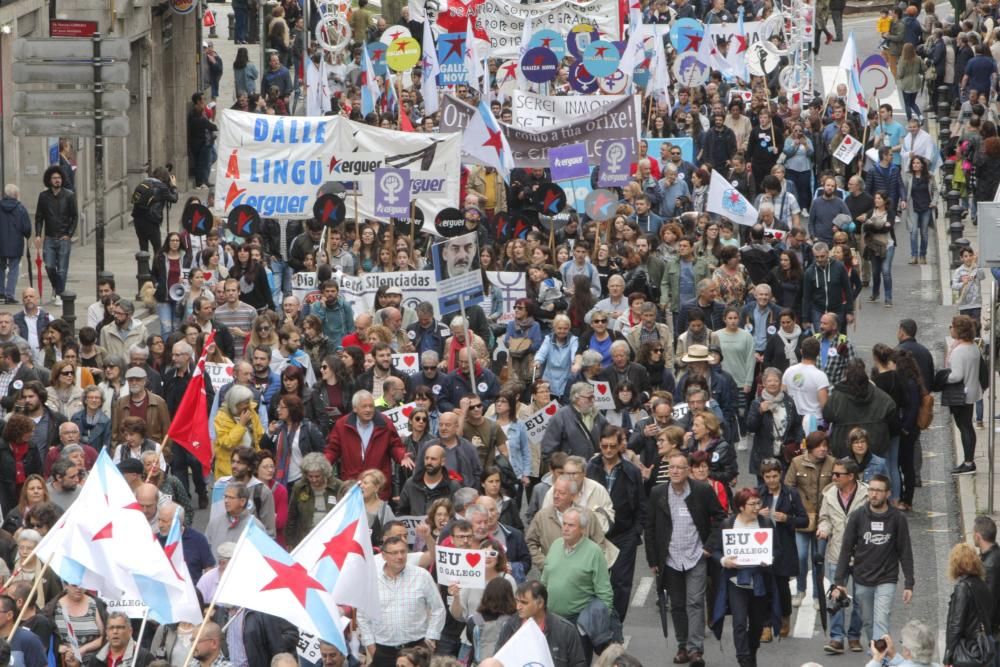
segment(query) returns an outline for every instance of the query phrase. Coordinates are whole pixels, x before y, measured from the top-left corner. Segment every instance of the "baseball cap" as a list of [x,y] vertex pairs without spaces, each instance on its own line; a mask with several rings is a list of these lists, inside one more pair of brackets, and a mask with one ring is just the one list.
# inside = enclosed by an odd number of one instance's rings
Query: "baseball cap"
[[389,295],[398,295],[402,296],[402,289],[397,286],[391,286],[385,290],[384,294]]
[[146,379],[147,375],[146,371],[142,368],[138,367],[132,367],[127,370],[125,377],[126,379],[137,378],[142,379]]
[[217,547],[217,556],[221,559],[231,559],[235,551],[236,544],[232,542],[224,542]]

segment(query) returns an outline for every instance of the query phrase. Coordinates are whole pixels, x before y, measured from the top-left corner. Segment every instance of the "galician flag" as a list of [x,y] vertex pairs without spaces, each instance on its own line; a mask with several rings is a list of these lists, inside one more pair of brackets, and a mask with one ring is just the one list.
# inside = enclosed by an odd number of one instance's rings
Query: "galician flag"
[[478,91],[482,94],[482,90],[480,86],[480,79],[482,75],[481,68],[481,64],[476,54],[475,41],[471,17],[467,17],[466,40],[464,50],[464,64],[467,74],[467,85],[472,88]]
[[330,590],[338,604],[352,606],[374,619],[378,619],[380,615],[377,581],[377,570],[371,546],[371,539],[363,497],[359,486],[354,486],[348,493],[294,549],[292,556],[307,568],[308,573]]
[[494,657],[498,662],[504,665],[528,665],[540,667],[554,667],[554,662],[545,636],[535,621],[529,617],[521,626],[497,652]]
[[380,91],[367,48],[362,48],[362,64],[360,76],[361,98],[361,112],[364,117],[376,111],[376,105],[380,97]]
[[478,108],[478,113],[473,114],[463,135],[463,149],[465,153],[475,157],[487,166],[494,167],[503,177],[505,181],[509,180],[509,171],[514,168],[514,161],[509,144],[498,122],[492,113],[487,102],[481,101]]
[[216,602],[251,609],[284,618],[300,629],[334,645],[346,656],[347,648],[341,628],[339,611],[328,589],[308,572],[306,568],[267,535],[257,522],[251,522],[247,526],[221,579],[216,594]]
[[846,103],[848,110],[860,114],[865,119],[869,108],[860,81],[860,62],[858,58],[856,45],[853,30],[847,38],[839,65],[840,74],[838,74],[838,81],[841,76],[846,76],[846,81],[848,92],[846,98]]
[[202,620],[203,616],[196,591],[183,555],[182,538],[182,527],[180,517],[180,512],[175,512],[168,535],[163,546],[173,571],[173,575],[182,583],[182,589],[173,602],[174,615],[178,621],[184,621],[196,624]]
[[713,169],[710,183],[706,207],[707,212],[718,214],[727,218],[737,225],[752,226],[758,222],[758,212],[744,196],[739,192],[737,188],[718,172]]
[[437,81],[440,70],[433,34],[428,21],[424,21],[422,42],[423,46],[423,69],[421,83],[421,93],[424,103],[425,115],[430,115],[438,111],[439,105],[439,98]]

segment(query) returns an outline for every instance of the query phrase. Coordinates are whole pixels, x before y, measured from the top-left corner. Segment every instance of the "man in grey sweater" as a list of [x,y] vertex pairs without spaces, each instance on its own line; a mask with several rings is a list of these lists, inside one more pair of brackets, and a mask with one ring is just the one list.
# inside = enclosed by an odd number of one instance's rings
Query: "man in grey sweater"
[[823,179],[821,195],[814,199],[810,208],[808,225],[810,234],[814,240],[819,240],[829,244],[833,242],[834,220],[837,215],[846,215],[851,219],[851,213],[845,202],[837,194],[837,185],[836,180],[831,174]]

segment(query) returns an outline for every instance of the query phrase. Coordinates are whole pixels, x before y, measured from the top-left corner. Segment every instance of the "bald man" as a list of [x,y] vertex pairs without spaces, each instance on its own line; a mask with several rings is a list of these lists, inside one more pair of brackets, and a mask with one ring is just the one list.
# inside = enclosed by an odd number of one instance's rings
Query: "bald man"
[[159,490],[155,485],[148,483],[143,483],[136,488],[135,493],[136,499],[154,534],[158,532],[159,528],[158,521],[158,508],[161,502],[167,502],[166,498],[161,496]]
[[[218,661],[225,663],[225,657],[221,654],[222,634],[222,630],[218,624],[210,621],[205,624],[199,641],[194,648],[193,658],[199,663],[201,667],[210,667]],[[194,665],[193,661],[188,664]]]
[[425,515],[428,509],[434,501],[443,498],[451,498],[453,494],[461,488],[458,482],[451,479],[445,465],[446,453],[444,446],[435,444],[427,447],[423,456],[423,469],[422,474],[416,474],[406,481],[400,494],[399,505],[400,515]]

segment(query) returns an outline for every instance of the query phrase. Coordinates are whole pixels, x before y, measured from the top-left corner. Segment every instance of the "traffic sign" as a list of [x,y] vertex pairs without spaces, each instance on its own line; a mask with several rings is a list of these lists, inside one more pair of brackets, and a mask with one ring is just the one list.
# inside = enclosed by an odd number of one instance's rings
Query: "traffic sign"
[[98,31],[98,23],[94,21],[68,20],[53,19],[49,21],[50,31],[50,37],[68,38],[77,37],[91,37]]
[[[82,111],[92,112],[94,104],[94,96],[92,92],[80,90],[61,90],[57,91],[19,91],[14,94],[14,112],[19,113],[78,113]],[[126,112],[130,105],[130,97],[127,90],[109,90],[102,94],[102,110],[106,112]]]
[[[47,38],[19,38],[14,41],[13,55],[15,61],[82,61],[78,64],[93,64],[94,41],[90,39],[65,39],[55,40]],[[128,40],[121,38],[101,39],[100,46],[102,60],[127,61],[132,53]]]
[[[12,66],[12,76],[14,83],[19,84],[38,83],[59,84],[94,85],[94,68],[88,63],[73,61],[61,63],[54,62],[42,63],[34,63],[14,62]],[[102,83],[127,85],[129,78],[129,64],[124,62],[118,62],[101,66]]]
[[[49,137],[60,136],[95,137],[95,122],[93,118],[82,116],[21,116],[15,115],[13,121],[13,131],[16,136],[44,136]],[[127,137],[129,133],[129,124],[127,116],[103,118],[102,129],[102,136],[109,137]]]

